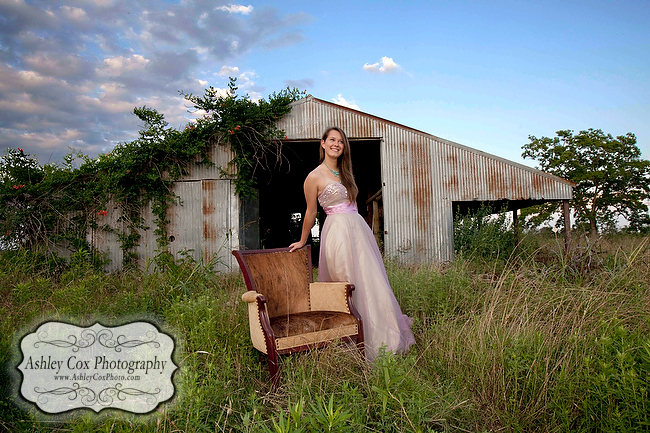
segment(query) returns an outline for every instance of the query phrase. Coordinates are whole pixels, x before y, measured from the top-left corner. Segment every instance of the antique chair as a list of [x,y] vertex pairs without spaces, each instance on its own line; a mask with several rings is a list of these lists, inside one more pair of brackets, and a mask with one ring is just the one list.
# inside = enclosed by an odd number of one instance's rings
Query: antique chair
[[333,340],[351,341],[355,343],[363,356],[363,329],[361,317],[350,302],[353,285],[345,282],[313,283],[311,247],[307,246],[290,253],[288,248],[257,250],[236,250],[232,252],[240,266],[248,291],[241,296],[248,305],[250,332],[253,346],[267,356],[269,371],[274,387],[279,381],[278,356],[325,346]]

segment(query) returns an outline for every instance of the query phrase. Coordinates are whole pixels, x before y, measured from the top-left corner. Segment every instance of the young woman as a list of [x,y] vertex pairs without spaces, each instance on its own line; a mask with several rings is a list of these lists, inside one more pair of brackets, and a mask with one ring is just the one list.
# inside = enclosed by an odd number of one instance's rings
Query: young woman
[[366,222],[358,213],[356,203],[358,191],[353,175],[349,144],[346,135],[340,128],[333,127],[326,130],[321,139],[320,154],[320,163],[307,177],[304,184],[304,190],[307,207],[304,217],[301,240],[290,245],[292,251],[305,245],[316,216],[318,202],[322,206],[327,216],[323,226],[320,241],[319,281],[348,281],[356,286],[351,299],[363,319],[365,347],[367,359],[373,360],[383,345],[388,352],[405,352],[415,341],[410,328],[412,319],[402,313],[388,281],[381,254],[372,232]]

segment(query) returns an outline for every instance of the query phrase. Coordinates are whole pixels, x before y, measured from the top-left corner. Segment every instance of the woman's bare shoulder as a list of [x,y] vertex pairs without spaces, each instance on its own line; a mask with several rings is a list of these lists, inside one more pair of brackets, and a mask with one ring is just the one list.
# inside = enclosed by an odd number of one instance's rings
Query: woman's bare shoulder
[[322,191],[327,184],[328,180],[326,174],[322,170],[320,165],[319,165],[307,175],[305,182],[305,187],[311,187],[316,189],[318,194]]
[[306,180],[306,182],[315,183],[319,184],[324,181],[324,174],[322,173],[321,166],[319,165],[307,175]]

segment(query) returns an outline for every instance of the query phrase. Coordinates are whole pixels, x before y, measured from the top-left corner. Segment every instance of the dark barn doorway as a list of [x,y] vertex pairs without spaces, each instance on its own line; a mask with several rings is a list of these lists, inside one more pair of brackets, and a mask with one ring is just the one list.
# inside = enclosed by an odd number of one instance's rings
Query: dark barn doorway
[[[249,208],[248,217],[241,221],[244,225],[257,213],[258,224],[250,224],[245,237],[245,248],[271,248],[286,247],[301,237],[302,219],[306,206],[303,189],[305,177],[319,164],[319,141],[313,140],[297,141],[285,141],[282,151],[283,159],[282,164],[258,172],[258,198],[245,204],[242,208]],[[372,221],[373,207],[372,202],[366,203],[370,197],[381,197],[377,194],[381,189],[381,170],[380,139],[362,139],[350,138],[354,174],[359,191],[357,202],[359,212],[370,225]],[[313,237],[309,242],[312,246],[312,256],[314,263],[318,263],[319,230],[325,219],[324,211],[318,206],[318,230],[312,230]],[[375,212],[382,216],[381,207],[374,205]],[[383,222],[383,218],[374,218],[379,220]]]

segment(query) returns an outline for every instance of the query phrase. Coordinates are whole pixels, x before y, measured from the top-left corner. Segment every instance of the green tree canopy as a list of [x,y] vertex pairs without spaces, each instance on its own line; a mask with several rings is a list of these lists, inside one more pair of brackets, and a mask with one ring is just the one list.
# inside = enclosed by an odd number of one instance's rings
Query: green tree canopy
[[[541,170],[576,183],[572,203],[577,225],[588,225],[591,235],[596,237],[599,231],[614,229],[618,217],[625,217],[629,222],[631,231],[647,230],[650,224],[647,205],[643,201],[650,198],[650,161],[642,159],[640,150],[636,145],[636,138],[634,134],[628,133],[615,138],[599,129],[589,129],[576,135],[570,130],[558,131],[555,138],[529,136],[530,143],[524,145],[522,157],[536,160]],[[557,204],[549,204],[542,207],[534,220],[536,224],[547,221],[552,213],[557,210]]]

